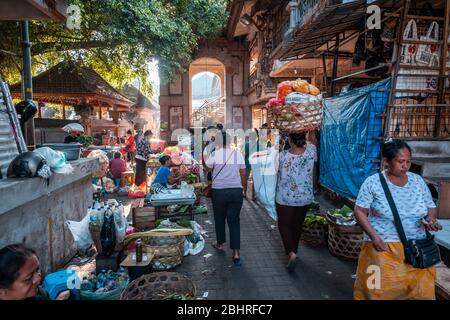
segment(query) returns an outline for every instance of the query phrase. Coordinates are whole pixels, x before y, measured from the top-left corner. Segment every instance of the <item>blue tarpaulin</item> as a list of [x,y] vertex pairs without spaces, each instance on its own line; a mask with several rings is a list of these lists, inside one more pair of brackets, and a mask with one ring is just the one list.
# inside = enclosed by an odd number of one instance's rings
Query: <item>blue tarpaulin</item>
[[387,79],[365,87],[352,90],[340,96],[325,99],[323,103],[323,123],[321,132],[320,157],[320,183],[327,188],[347,198],[355,199],[362,184],[367,177],[377,172],[378,163],[372,160],[380,160],[380,153],[382,130],[382,119],[379,115],[383,113],[389,97],[390,79]]

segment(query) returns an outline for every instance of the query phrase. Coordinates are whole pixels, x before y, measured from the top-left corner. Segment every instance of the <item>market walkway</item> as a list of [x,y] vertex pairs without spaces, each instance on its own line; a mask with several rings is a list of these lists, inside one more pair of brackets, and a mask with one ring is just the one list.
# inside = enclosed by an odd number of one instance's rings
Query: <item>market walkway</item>
[[[353,275],[356,270],[356,262],[342,260],[331,255],[326,247],[314,247],[304,244],[300,245],[299,254],[300,260],[294,273],[290,274],[285,269],[285,259],[280,236],[273,220],[255,202],[245,201],[241,216],[241,239],[243,266],[239,267],[232,266],[230,249],[223,253],[216,251],[211,245],[215,240],[213,223],[213,219],[210,199],[204,199],[208,206],[208,215],[196,216],[196,220],[207,232],[206,245],[204,250],[198,255],[185,257],[182,265],[174,270],[188,275],[195,283],[197,287],[197,295],[201,297],[204,292],[208,292],[208,299],[352,299]],[[213,255],[209,257],[203,257],[209,253]]]

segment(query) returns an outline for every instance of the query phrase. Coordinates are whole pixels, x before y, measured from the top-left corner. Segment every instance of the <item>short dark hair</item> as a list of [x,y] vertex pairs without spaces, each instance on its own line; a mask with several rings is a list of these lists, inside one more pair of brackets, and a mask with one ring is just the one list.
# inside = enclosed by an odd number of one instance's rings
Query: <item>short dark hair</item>
[[300,132],[302,133],[291,133],[290,132],[289,137],[293,144],[297,146],[298,147],[302,147],[306,145],[306,136],[304,132]]
[[37,256],[35,251],[29,248],[22,244],[13,244],[0,249],[0,288],[8,289],[17,279],[19,275],[19,271],[24,265],[29,258],[33,256]]
[[162,165],[165,165],[168,160],[170,160],[170,156],[166,155],[164,155],[160,157],[159,160]]
[[217,129],[219,130],[223,130],[223,125],[221,123],[217,123],[216,126]]
[[216,143],[220,141],[220,139],[222,139],[222,143],[223,147],[224,147],[232,142],[232,138],[231,135],[225,132],[218,132],[214,138],[215,138],[214,140]]
[[154,135],[153,134],[151,130],[147,130],[144,132],[144,136],[146,137],[150,135]]
[[126,133],[131,135],[132,133],[132,131],[131,130],[127,130],[127,132]]
[[114,154],[114,158],[121,158],[122,156],[123,155],[119,152],[115,152]]
[[399,139],[393,139],[384,143],[381,148],[382,157],[385,158],[389,161],[393,160],[396,157],[400,150],[405,148],[411,153],[412,153],[412,149],[411,148],[406,142]]

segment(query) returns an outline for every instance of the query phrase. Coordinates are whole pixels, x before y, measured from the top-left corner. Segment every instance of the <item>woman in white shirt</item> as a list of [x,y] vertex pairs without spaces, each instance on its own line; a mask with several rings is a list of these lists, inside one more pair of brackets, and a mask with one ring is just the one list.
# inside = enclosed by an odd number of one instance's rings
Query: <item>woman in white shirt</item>
[[206,161],[206,167],[212,170],[212,201],[214,213],[215,227],[217,243],[213,246],[219,250],[223,250],[223,245],[226,241],[225,232],[225,219],[227,222],[230,234],[230,247],[233,252],[233,261],[236,266],[241,266],[240,251],[240,211],[242,207],[244,194],[246,193],[247,183],[244,157],[238,149],[234,149],[230,148],[231,136],[224,132],[219,132],[215,138],[215,150]]
[[313,172],[314,164],[317,160],[316,145],[307,143],[305,133],[290,133],[289,138],[290,149],[280,152],[276,194],[276,207],[278,219],[278,226],[288,260],[287,267],[288,271],[293,271],[297,261],[297,250],[300,239],[302,226],[307,212],[311,204],[314,200],[313,187]]
[[[393,216],[378,174],[374,174],[366,179],[359,191],[354,212],[357,220],[364,232],[364,240],[358,262],[357,275],[354,290],[354,298],[359,300],[372,299],[392,300],[397,299],[435,299],[435,267],[424,269],[416,269],[404,262],[404,249],[396,229]],[[411,149],[408,144],[397,139],[385,143],[382,147],[382,157],[388,168],[382,172],[386,180],[399,214],[407,239],[418,239],[426,237],[425,229],[436,231],[442,228],[436,221],[437,210],[428,187],[422,177],[409,171],[411,164]],[[378,277],[378,281],[370,281],[374,275]]]

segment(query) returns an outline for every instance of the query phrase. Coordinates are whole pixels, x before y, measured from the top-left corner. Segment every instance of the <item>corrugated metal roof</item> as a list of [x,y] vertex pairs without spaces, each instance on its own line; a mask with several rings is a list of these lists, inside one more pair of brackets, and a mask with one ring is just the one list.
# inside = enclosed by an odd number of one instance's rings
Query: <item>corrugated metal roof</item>
[[22,134],[18,117],[14,107],[9,89],[6,83],[2,81],[0,76],[0,169],[2,174],[2,178],[6,177],[7,169],[10,163],[19,153],[27,151],[26,143]]

